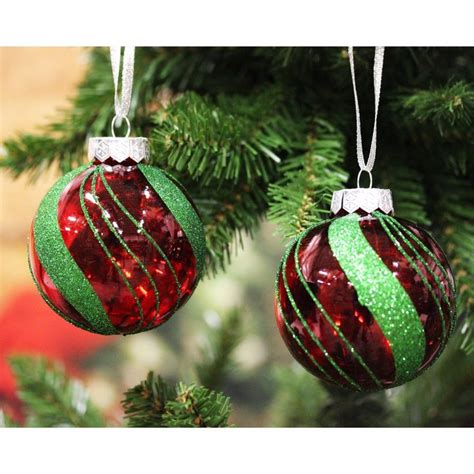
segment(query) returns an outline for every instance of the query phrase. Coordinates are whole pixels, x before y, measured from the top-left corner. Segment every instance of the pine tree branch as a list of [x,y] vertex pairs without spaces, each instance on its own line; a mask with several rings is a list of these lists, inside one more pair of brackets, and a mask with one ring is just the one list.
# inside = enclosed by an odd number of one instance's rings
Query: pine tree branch
[[466,179],[444,173],[436,177],[435,188],[438,198],[432,217],[441,234],[441,242],[447,253],[455,276],[457,287],[457,299],[458,327],[463,334],[462,347],[469,353],[474,352],[474,211],[474,194],[471,182]]
[[413,93],[400,98],[395,102],[395,106],[403,109],[400,113],[408,119],[412,119],[415,124],[430,125],[434,126],[441,137],[450,138],[454,138],[471,131],[474,115],[474,84],[462,81],[458,81],[436,89],[424,90],[417,91]]
[[279,112],[282,105],[282,93],[273,88],[261,93],[245,97],[237,96],[219,96],[216,102],[191,92],[179,98],[166,109],[155,115],[155,127],[153,135],[153,155],[156,163],[165,164],[179,173],[186,173],[194,179],[199,179],[201,184],[207,185],[213,181],[225,186],[239,182],[249,183],[257,179],[268,182],[275,173],[280,153],[286,150],[290,141],[290,133],[296,134],[295,123],[288,117]]
[[188,386],[181,382],[174,388],[160,377],[150,372],[146,380],[125,392],[125,398],[122,402],[128,426],[135,427],[218,427],[227,426],[227,422],[231,409],[229,398],[220,393],[193,384]]
[[105,426],[105,422],[97,410],[91,403],[84,387],[78,380],[69,378],[61,367],[43,358],[37,358],[26,356],[16,356],[8,359],[18,385],[18,394],[25,406],[27,426],[49,427],[60,426],[93,427]]
[[304,153],[287,158],[280,168],[283,178],[269,187],[270,207],[267,217],[278,225],[283,235],[287,237],[293,237],[310,226],[316,224],[325,218],[329,213],[329,207],[333,191],[339,189],[347,179],[347,175],[341,168],[345,156],[343,136],[324,120],[315,120],[314,132],[308,136]]
[[407,219],[426,226],[430,226],[431,222],[427,214],[427,199],[425,185],[422,174],[415,168],[412,162],[398,161],[389,159],[387,164],[382,169],[382,186],[391,189],[393,196],[397,216]]
[[205,345],[201,350],[201,362],[196,364],[196,369],[197,377],[200,383],[205,386],[214,389],[220,388],[225,378],[233,367],[232,354],[234,350],[240,342],[243,330],[241,312],[240,308],[235,308],[228,313],[225,317],[219,319],[219,325],[211,331]]
[[166,406],[166,411],[163,417],[163,421],[167,427],[227,427],[231,409],[230,399],[219,392],[212,391],[206,388],[193,385],[188,386],[180,382],[177,386],[177,398],[168,402]]

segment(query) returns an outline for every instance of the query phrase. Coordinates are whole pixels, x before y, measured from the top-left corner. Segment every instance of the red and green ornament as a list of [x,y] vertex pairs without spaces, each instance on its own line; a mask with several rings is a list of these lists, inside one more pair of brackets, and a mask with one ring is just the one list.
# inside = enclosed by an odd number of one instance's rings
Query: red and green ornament
[[357,189],[345,189],[334,193],[330,219],[305,231],[290,244],[278,272],[276,286],[275,311],[279,330],[292,355],[310,372],[324,381],[357,391],[388,389],[412,380],[433,363],[442,352],[455,325],[455,293],[453,276],[445,255],[433,238],[419,226],[408,221],[394,217],[390,190],[383,189]]
[[72,171],[60,179],[43,198],[32,225],[29,247],[29,263],[36,286],[47,304],[67,321],[83,329],[100,334],[128,334],[142,332],[156,327],[165,322],[191,296],[203,271],[205,248],[204,230],[196,209],[188,195],[174,178],[157,168],[141,163],[150,154],[146,138],[125,138],[105,137],[89,139],[90,164]]

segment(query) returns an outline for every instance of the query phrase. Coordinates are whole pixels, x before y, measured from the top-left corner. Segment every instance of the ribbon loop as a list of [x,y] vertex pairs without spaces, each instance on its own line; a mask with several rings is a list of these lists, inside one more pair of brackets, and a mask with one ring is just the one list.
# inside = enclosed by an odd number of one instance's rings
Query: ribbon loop
[[[384,47],[376,47],[375,50],[373,75],[374,83],[375,108],[374,119],[374,123],[371,143],[368,160],[365,163],[362,141],[360,113],[358,99],[355,76],[355,72],[353,52],[353,47],[349,47],[348,50],[350,65],[356,112],[356,134],[357,158],[359,166],[361,172],[364,171],[370,174],[373,168],[376,156],[377,126],[377,121],[381,87],[384,55]],[[370,187],[372,186],[372,182],[370,182]]]
[[120,95],[119,92],[119,82],[120,70],[122,51],[122,47],[110,47],[110,54],[115,92],[115,115],[112,126],[112,131],[114,135],[114,126],[120,127],[123,119],[125,119],[129,125],[127,118],[128,113],[130,108],[133,84],[135,47],[125,47],[124,49],[122,71],[122,81]]

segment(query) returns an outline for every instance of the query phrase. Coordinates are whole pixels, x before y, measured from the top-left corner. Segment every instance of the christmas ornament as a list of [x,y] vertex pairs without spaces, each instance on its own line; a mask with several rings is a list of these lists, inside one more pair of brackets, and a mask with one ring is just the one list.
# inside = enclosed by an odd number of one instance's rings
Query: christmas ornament
[[[29,244],[29,263],[34,280],[41,295],[51,308],[72,324],[89,331],[104,334],[131,334],[151,329],[166,321],[192,295],[203,269],[205,243],[203,227],[194,205],[181,186],[168,173],[142,163],[150,154],[147,140],[141,137],[129,138],[130,125],[127,118],[128,106],[116,98],[116,115],[112,124],[112,135],[116,119],[124,119],[128,126],[127,137],[99,137],[89,139],[89,156],[91,163],[67,174],[58,181],[42,200],[32,226]],[[128,84],[123,85],[122,90],[131,94],[130,63],[134,57],[126,49],[124,60],[124,78],[128,76]],[[115,65],[114,76],[116,87],[118,79]]]
[[[330,219],[305,231],[291,243],[281,263],[276,282],[275,312],[280,333],[293,356],[314,375],[326,381],[354,390],[378,390],[400,385],[416,377],[439,356],[455,326],[455,300],[454,279],[446,258],[439,246],[428,233],[415,224],[393,217],[392,199],[390,189],[359,188],[336,191],[332,199]],[[357,113],[359,173],[358,186],[362,170],[370,174],[375,158],[375,125],[369,161],[364,164],[360,134],[360,121]],[[375,68],[380,75],[374,74],[376,96],[376,116],[381,77],[381,57],[378,49],[379,58]],[[357,112],[358,107],[354,81]]]

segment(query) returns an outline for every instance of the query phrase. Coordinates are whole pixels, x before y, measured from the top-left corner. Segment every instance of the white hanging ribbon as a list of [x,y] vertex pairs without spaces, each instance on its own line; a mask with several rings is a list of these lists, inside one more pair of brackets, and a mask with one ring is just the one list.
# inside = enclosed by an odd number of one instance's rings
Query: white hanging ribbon
[[130,123],[127,116],[130,108],[133,85],[135,47],[125,47],[124,50],[122,70],[122,82],[120,94],[118,89],[119,85],[120,68],[121,60],[121,47],[110,47],[110,54],[112,69],[115,91],[115,115],[112,121],[111,127],[113,136],[115,136],[115,126],[119,127],[124,119],[127,123],[128,129],[126,136],[130,134]]
[[349,47],[348,50],[351,72],[356,112],[357,154],[357,158],[360,170],[357,181],[358,188],[361,174],[364,171],[368,173],[370,178],[370,187],[372,187],[372,179],[371,172],[373,168],[376,156],[377,119],[378,113],[381,86],[384,55],[384,47],[376,47],[375,50],[373,74],[374,84],[375,107],[374,122],[370,151],[367,163],[365,161],[362,143],[360,115],[358,99],[355,76],[355,72],[353,52],[353,47]]

